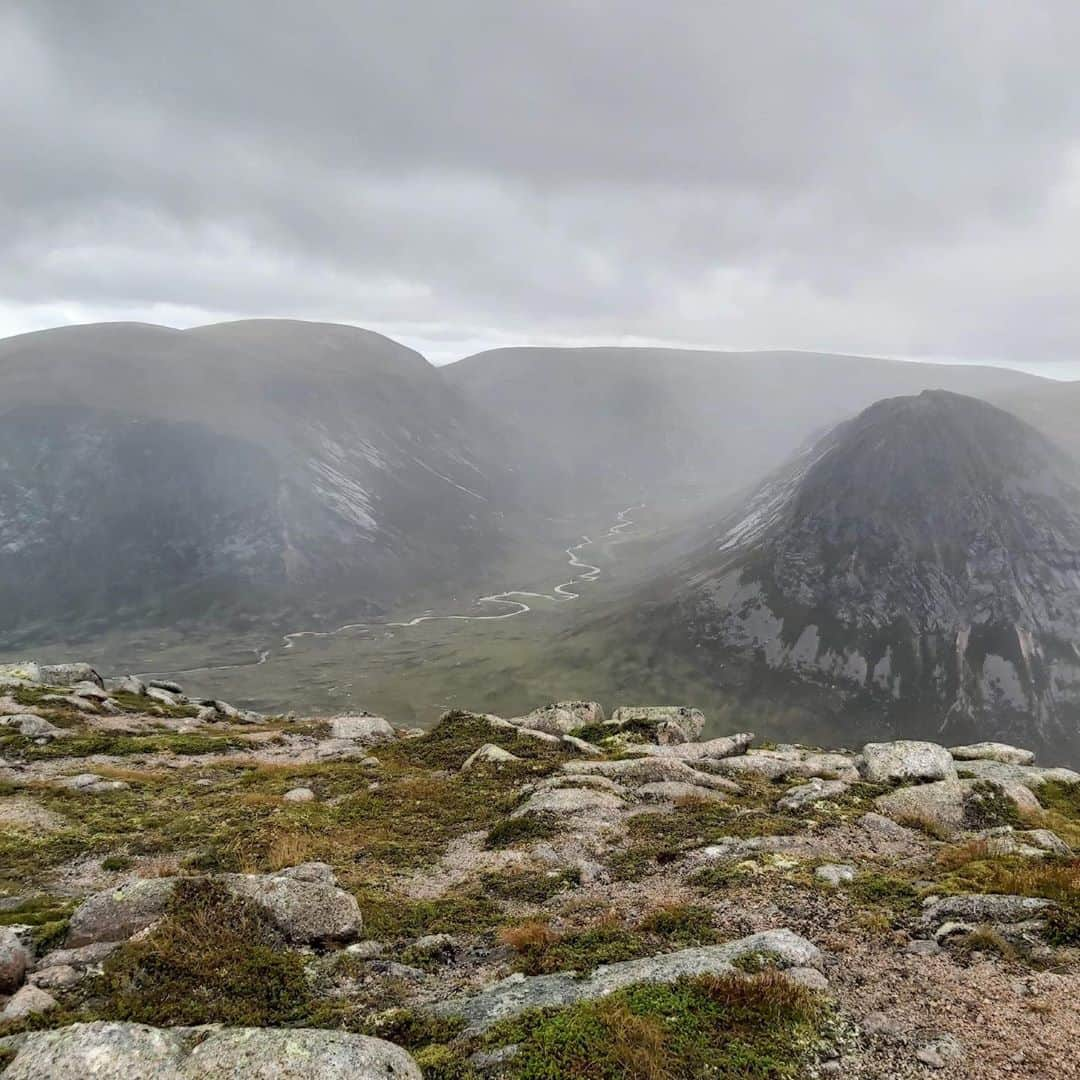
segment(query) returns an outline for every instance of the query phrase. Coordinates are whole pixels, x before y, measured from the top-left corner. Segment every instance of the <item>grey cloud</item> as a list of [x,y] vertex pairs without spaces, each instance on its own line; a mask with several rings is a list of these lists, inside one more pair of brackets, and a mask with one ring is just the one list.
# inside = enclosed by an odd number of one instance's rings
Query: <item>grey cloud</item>
[[1080,238],[1080,101],[1074,71],[1080,16],[1074,4],[765,2],[752,5],[629,5],[615,2],[297,3],[248,0],[151,5],[115,0],[32,0],[0,12],[0,93],[15,106],[0,113],[4,166],[0,178],[0,284],[6,329],[68,311],[85,318],[171,308],[197,319],[261,313],[340,319],[378,327],[447,355],[476,341],[642,340],[721,347],[786,346],[1033,363],[1075,358],[1080,337],[1071,254]]

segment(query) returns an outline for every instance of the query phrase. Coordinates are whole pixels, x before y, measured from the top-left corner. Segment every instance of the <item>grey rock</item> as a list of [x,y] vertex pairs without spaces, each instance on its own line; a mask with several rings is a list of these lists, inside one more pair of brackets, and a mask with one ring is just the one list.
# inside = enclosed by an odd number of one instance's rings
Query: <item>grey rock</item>
[[421,1071],[407,1051],[383,1040],[344,1032],[313,1029],[241,1029],[218,1030],[196,1045],[182,1065],[178,1075],[183,1078],[231,1078],[246,1080],[346,1080],[421,1080]]
[[987,760],[1006,764],[1026,766],[1034,763],[1035,755],[1032,751],[997,742],[981,742],[962,746],[953,747],[948,750],[956,761]]
[[715,769],[727,775],[734,776],[749,774],[773,780],[802,777],[811,778],[839,779],[853,781],[860,777],[851,759],[844,755],[809,751],[794,747],[775,750],[760,749],[747,751],[746,755],[717,760],[712,764]]
[[167,878],[134,880],[115,889],[91,895],[72,914],[66,944],[69,949],[100,942],[115,942],[127,940],[162,917],[175,889],[175,879]]
[[689,742],[698,739],[705,725],[705,715],[695,708],[667,705],[663,706],[625,706],[617,708],[606,723],[616,732],[632,724],[644,724],[653,726],[656,742],[661,744]]
[[752,733],[740,733],[735,735],[717,738],[701,742],[685,742],[660,745],[645,743],[628,743],[621,747],[623,753],[650,756],[671,757],[686,761],[707,759],[716,760],[728,758],[744,754],[755,737]]
[[572,735],[563,735],[561,741],[566,745],[576,750],[580,753],[584,753],[593,756],[603,756],[603,751],[594,744]]
[[792,812],[801,810],[818,802],[836,798],[848,790],[850,786],[848,782],[840,780],[826,780],[815,778],[806,783],[789,789],[777,802],[777,808],[782,811]]
[[905,946],[904,952],[909,955],[924,957],[929,957],[939,955],[943,950],[937,941],[929,939],[914,939]]
[[367,940],[355,943],[346,947],[345,952],[362,960],[377,958],[385,952],[385,946],[380,942],[373,940]]
[[57,785],[66,789],[82,793],[97,794],[125,790],[131,786],[124,781],[108,780],[96,774],[90,773],[85,773],[57,780]]
[[162,679],[150,679],[147,684],[148,689],[158,689],[177,696],[182,695],[184,691],[182,685],[172,680]]
[[330,736],[335,739],[347,739],[367,745],[377,745],[396,741],[396,735],[391,725],[384,718],[366,714],[333,717],[330,722]]
[[308,803],[316,801],[315,793],[309,788],[303,787],[288,790],[282,797],[284,801],[295,803]]
[[78,662],[63,664],[48,664],[38,665],[38,678],[34,680],[50,686],[70,686],[80,683],[87,682],[103,688],[104,684],[102,677],[90,664]]
[[64,729],[58,727],[42,717],[32,714],[14,714],[0,717],[0,727],[6,727],[15,729],[24,737],[36,739],[52,739],[63,737],[68,734]]
[[943,1035],[921,1047],[916,1053],[916,1058],[923,1064],[933,1069],[945,1069],[949,1064],[962,1060],[965,1054],[964,1046],[954,1037],[950,1035]]
[[34,968],[39,972],[55,966],[70,966],[78,969],[98,965],[121,946],[120,941],[98,942],[75,948],[65,948],[52,951],[38,961]]
[[1072,848],[1055,833],[1048,829],[1019,830],[1015,835],[1024,842],[1045,852],[1067,857],[1072,855]]
[[75,985],[83,978],[84,973],[72,966],[59,964],[51,966],[32,973],[27,979],[28,984],[45,990],[62,989]]
[[937,744],[914,740],[899,740],[886,743],[871,743],[864,746],[859,764],[860,771],[867,781],[878,783],[926,781],[938,781],[956,779],[956,767],[948,750]]
[[[361,914],[354,896],[337,887],[332,871],[324,864],[306,864],[271,875],[223,875],[219,878],[234,895],[246,897],[261,907],[289,941],[304,945],[349,941],[357,936],[362,926]],[[72,915],[67,942],[69,948],[100,942],[127,940],[162,917],[176,887],[176,877],[139,880],[88,897]]]
[[77,697],[96,702],[103,702],[109,700],[109,694],[99,686],[92,682],[84,681],[72,685],[71,690]]
[[1002,894],[971,894],[948,897],[928,902],[924,908],[921,920],[926,924],[938,924],[948,920],[958,920],[974,923],[1015,923],[1031,919],[1055,907],[1052,901],[1040,898]]
[[635,984],[672,982],[685,976],[728,973],[737,959],[755,955],[769,955],[781,968],[821,966],[821,953],[812,943],[787,929],[759,933],[727,944],[687,949],[654,957],[601,966],[587,977],[579,978],[572,973],[534,976],[513,975],[474,995],[452,998],[427,1007],[438,1015],[463,1017],[471,1030],[482,1030],[499,1021],[536,1008],[554,1008],[603,997]]
[[1020,784],[1036,791],[1043,784],[1050,781],[1056,781],[1067,784],[1080,782],[1080,773],[1066,768],[1047,768],[1036,766],[1017,765],[980,759],[963,762],[960,767],[966,773],[975,778],[989,780],[1009,784]]
[[738,794],[741,790],[738,785],[726,778],[695,769],[681,760],[662,756],[634,758],[612,761],[566,761],[561,768],[563,772],[578,775],[598,775],[629,784],[668,781],[680,781]]
[[590,790],[586,788],[573,787],[538,791],[529,796],[525,804],[512,813],[511,817],[520,817],[535,814],[554,814],[560,816],[601,815],[609,816],[622,810],[626,805],[619,796],[606,792]]
[[226,875],[224,879],[232,892],[250,899],[260,906],[289,941],[304,945],[347,942],[356,939],[362,928],[361,913],[355,897],[338,887],[331,868],[324,864],[312,863],[290,868],[273,875]]
[[624,798],[628,796],[628,789],[603,775],[595,774],[559,774],[541,781],[534,785],[532,790],[537,792],[574,787],[584,787],[612,793]]
[[705,802],[724,802],[727,797],[723,792],[699,785],[680,781],[662,781],[640,785],[634,793],[641,799],[663,801],[694,800]]
[[423,936],[415,941],[410,947],[410,952],[431,958],[446,959],[453,957],[457,951],[457,945],[454,938],[448,934],[443,933]]
[[145,696],[147,687],[143,680],[134,675],[128,675],[106,681],[106,689],[113,693],[125,693],[141,697]]
[[849,883],[855,879],[856,867],[845,864],[825,864],[815,868],[815,878],[833,887],[837,887],[842,884]]
[[29,1080],[47,1076],[56,1080],[191,1080],[306,1080],[315,1076],[323,1080],[422,1080],[419,1068],[407,1052],[380,1039],[340,1032],[309,1029],[176,1029],[167,1031],[136,1024],[98,1022],[74,1025],[54,1031],[32,1033],[24,1040],[4,1080]]
[[559,735],[568,734],[582,727],[595,725],[604,722],[604,710],[597,702],[575,701],[565,701],[555,703],[532,711],[523,717],[512,719],[511,723],[552,734]]
[[175,1080],[184,1052],[184,1045],[174,1033],[136,1024],[96,1022],[87,1024],[78,1024],[52,1031],[36,1032],[28,1036],[5,1074],[5,1080],[38,1080],[47,1076],[53,1080],[166,1080]]
[[149,699],[174,708],[179,706],[183,703],[181,695],[155,685],[151,683],[147,689],[146,696]]
[[56,1000],[46,991],[36,986],[26,985],[15,993],[0,1012],[0,1022],[9,1022],[22,1019],[49,1011],[57,1006]]
[[461,766],[461,771],[467,771],[479,765],[486,764],[497,765],[516,762],[521,760],[518,756],[494,744],[489,743],[481,746],[469,756]]
[[[881,813],[900,822],[920,822],[948,836],[955,835],[968,825],[967,814],[972,801],[980,797],[978,780],[947,780],[916,786],[903,787],[877,798],[874,803]],[[1013,784],[998,785],[999,791],[1013,801],[1019,809],[1029,811],[1038,809],[1038,802],[1025,786]]]
[[32,961],[32,951],[27,940],[27,928],[15,926],[2,926],[0,930],[0,994],[11,994],[22,984],[24,976]]

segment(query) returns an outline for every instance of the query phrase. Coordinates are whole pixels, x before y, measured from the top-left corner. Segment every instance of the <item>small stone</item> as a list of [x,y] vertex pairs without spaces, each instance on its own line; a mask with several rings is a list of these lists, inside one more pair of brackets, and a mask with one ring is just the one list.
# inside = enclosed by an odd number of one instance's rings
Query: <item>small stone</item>
[[415,954],[434,959],[439,958],[445,959],[450,958],[457,952],[457,944],[451,935],[443,933],[427,935],[414,942],[409,951]]
[[364,960],[377,958],[383,954],[385,950],[385,946],[380,942],[373,940],[365,940],[348,946],[345,950],[345,952],[359,959]]
[[123,693],[141,697],[146,695],[147,685],[135,675],[128,675],[119,678],[108,680],[106,688],[113,693]]
[[837,887],[844,883],[848,883],[854,880],[856,872],[856,867],[845,864],[825,864],[816,868],[814,877],[833,887]]
[[383,718],[368,714],[336,716],[330,720],[330,738],[351,740],[366,745],[384,744],[396,741],[397,737],[391,725]]
[[841,780],[824,780],[816,778],[804,784],[789,789],[777,802],[777,808],[782,811],[797,811],[821,801],[836,798],[848,790],[851,785]]
[[494,744],[489,743],[481,746],[470,755],[461,766],[461,771],[468,771],[477,766],[483,764],[498,765],[517,762],[521,760],[518,756]]
[[32,954],[28,941],[29,927],[13,926],[0,927],[0,994],[12,993],[21,985],[26,971],[32,962]]
[[310,788],[302,787],[292,789],[285,793],[282,797],[284,801],[295,803],[309,803],[316,800],[315,794]]
[[82,976],[77,969],[69,965],[59,964],[33,973],[27,978],[28,983],[39,988],[49,990],[69,987],[79,982]]
[[953,1036],[946,1034],[920,1048],[916,1054],[916,1058],[923,1064],[935,1070],[945,1068],[949,1063],[961,1060],[965,1053],[963,1045]]
[[905,954],[922,957],[929,957],[939,955],[943,951],[940,945],[936,941],[929,939],[914,939],[907,944],[904,950]]
[[174,681],[162,679],[152,679],[147,683],[148,689],[159,689],[175,695],[179,695],[183,694],[183,687]]
[[0,1014],[0,1021],[8,1022],[47,1012],[57,1006],[56,1000],[46,991],[31,985],[26,985],[21,988],[8,1002]]

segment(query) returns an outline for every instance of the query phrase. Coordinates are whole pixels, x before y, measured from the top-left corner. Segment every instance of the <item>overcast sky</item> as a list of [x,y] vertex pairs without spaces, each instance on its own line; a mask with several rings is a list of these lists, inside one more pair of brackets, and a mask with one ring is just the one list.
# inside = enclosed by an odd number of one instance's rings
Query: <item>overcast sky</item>
[[0,0],[0,335],[67,322],[130,318],[184,326],[238,316],[273,315],[351,322],[386,332],[443,361],[493,344],[655,342],[719,348],[793,348],[1006,363],[1048,373],[1080,372],[1080,9],[1074,0],[705,2],[260,0]]

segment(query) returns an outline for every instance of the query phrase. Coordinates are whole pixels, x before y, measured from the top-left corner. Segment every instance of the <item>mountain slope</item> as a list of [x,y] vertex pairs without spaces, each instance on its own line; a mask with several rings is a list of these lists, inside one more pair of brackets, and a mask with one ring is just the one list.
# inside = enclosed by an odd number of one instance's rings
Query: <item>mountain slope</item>
[[826,436],[793,464],[778,472],[732,515],[716,523],[710,540],[606,621],[630,639],[659,640],[730,690],[834,715],[832,724],[857,730],[877,714],[906,734],[947,733],[949,739],[1004,737],[1080,749],[1080,469],[1072,459],[1024,422],[981,401],[941,391],[879,402]]
[[918,364],[859,357],[787,352],[736,353],[634,348],[549,349],[512,347],[478,354],[443,368],[446,377],[488,415],[511,423],[524,445],[534,449],[538,467],[535,481],[560,494],[563,504],[605,498],[620,505],[643,500],[655,509],[737,492],[785,462],[802,444],[879,399],[931,389],[946,389],[982,397],[1045,387],[1046,380],[1002,369]]
[[218,606],[249,610],[283,602],[369,611],[424,583],[476,578],[505,545],[505,518],[516,506],[496,434],[477,421],[473,411],[421,356],[386,338],[349,327],[261,319],[184,331],[130,324],[71,327],[0,341],[0,631],[107,613],[210,613]]

